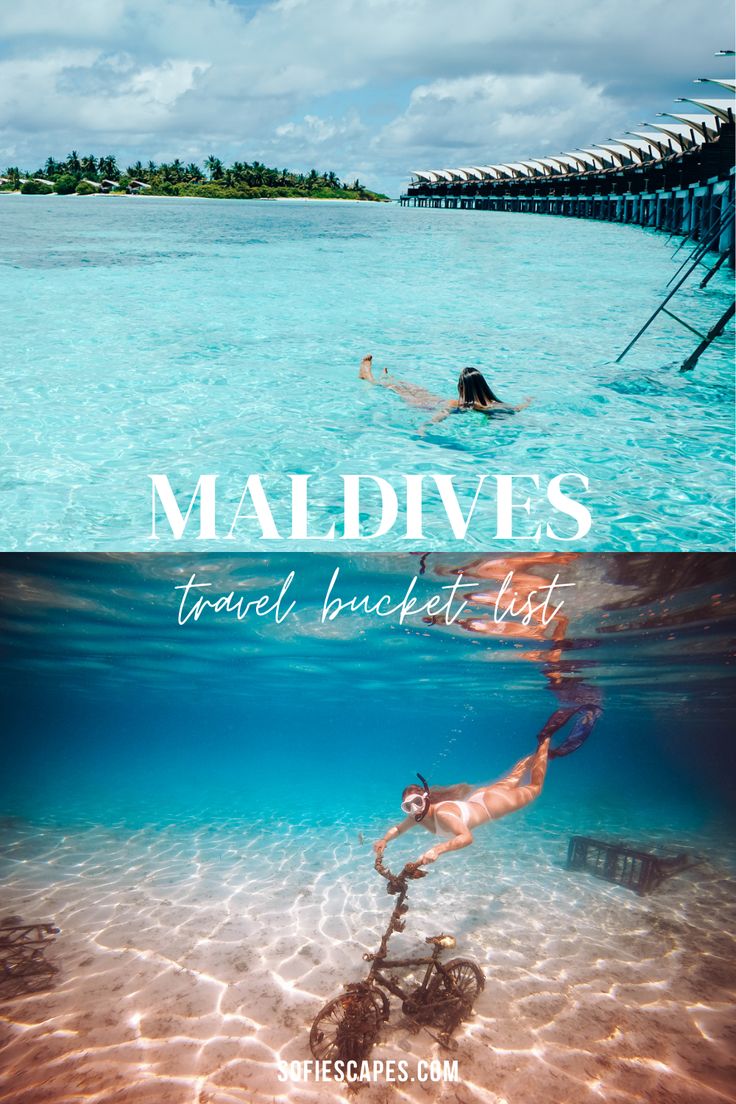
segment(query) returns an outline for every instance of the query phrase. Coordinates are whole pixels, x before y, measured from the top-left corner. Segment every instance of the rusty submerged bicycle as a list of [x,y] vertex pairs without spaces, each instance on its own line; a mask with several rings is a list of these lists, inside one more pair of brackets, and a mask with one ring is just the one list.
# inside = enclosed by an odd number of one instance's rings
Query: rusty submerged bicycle
[[[452,1034],[463,1020],[470,1016],[476,999],[484,987],[485,978],[478,964],[470,959],[456,958],[444,963],[441,959],[442,952],[456,947],[455,937],[444,933],[426,938],[425,942],[433,947],[431,955],[391,960],[388,956],[388,943],[392,933],[404,931],[407,910],[408,882],[426,876],[416,863],[408,863],[397,876],[384,866],[379,855],[375,863],[376,870],[387,880],[387,892],[397,899],[377,952],[364,954],[363,959],[371,963],[369,972],[363,980],[346,984],[344,993],[328,1002],[316,1016],[310,1032],[310,1046],[313,1056],[319,1060],[364,1061],[377,1041],[382,1024],[390,1017],[390,995],[400,998],[403,1013],[418,1027],[424,1027],[445,1049],[456,1049]],[[423,966],[426,970],[419,984],[403,985],[397,973],[385,971],[408,970]]]

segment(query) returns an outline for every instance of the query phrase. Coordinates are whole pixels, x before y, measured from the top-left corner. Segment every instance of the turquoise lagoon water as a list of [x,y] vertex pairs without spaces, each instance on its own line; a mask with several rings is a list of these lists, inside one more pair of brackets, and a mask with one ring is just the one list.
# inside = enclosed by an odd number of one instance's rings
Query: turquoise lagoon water
[[[572,800],[586,808],[639,810],[650,825],[664,812],[672,824],[715,822],[733,811],[733,744],[726,739],[733,684],[734,576],[729,556],[553,556],[548,563],[521,558],[383,555],[340,558],[314,555],[221,558],[221,556],[7,556],[1,565],[2,687],[7,733],[0,810],[10,815],[76,821],[148,823],[166,818],[198,823],[252,814],[290,823],[361,822],[396,816],[399,791],[420,771],[436,783],[495,778],[535,746],[535,735],[558,706],[600,701],[605,711],[584,749],[550,765],[548,808]],[[462,573],[470,603],[454,624],[346,611],[320,624],[322,603],[335,567],[341,570],[332,596],[390,595],[398,603],[416,575],[416,596],[423,602]],[[295,574],[287,597],[296,607],[282,619],[207,613],[178,625],[181,586],[194,573],[213,600],[222,594],[275,597],[290,570]],[[493,621],[491,601],[509,569],[520,596],[559,575],[565,608],[545,629],[536,618],[528,630]]]
[[[660,300],[685,251],[657,233],[599,223],[509,214],[404,210],[393,204],[1,197],[0,201],[2,341],[0,391],[6,416],[0,449],[0,546],[6,549],[129,549],[145,547],[150,529],[149,472],[166,472],[184,504],[200,473],[218,473],[226,532],[247,473],[262,472],[273,499],[284,499],[286,473],[314,473],[313,532],[340,518],[341,474],[452,474],[467,506],[479,473],[539,473],[542,484],[560,472],[580,471],[589,477],[593,527],[580,546],[591,549],[731,549],[733,538],[733,334],[723,337],[685,378],[676,371],[697,340],[673,322],[660,319],[620,366],[613,361]],[[481,366],[502,399],[516,403],[530,394],[534,403],[518,417],[453,417],[419,435],[428,414],[355,379],[359,359],[368,351],[395,376],[450,398],[462,365]],[[691,281],[676,298],[676,310],[694,326],[706,329],[724,309],[732,283],[723,271],[700,293]],[[496,546],[494,501],[483,496],[465,547]],[[454,546],[438,496],[428,495],[424,546]],[[252,519],[237,527],[236,548],[268,548]],[[384,548],[405,548],[399,524],[380,541]],[[516,530],[526,546],[537,520]],[[575,528],[563,518],[556,529],[564,537]],[[163,536],[157,549],[179,547]],[[543,536],[540,548],[559,543]]]

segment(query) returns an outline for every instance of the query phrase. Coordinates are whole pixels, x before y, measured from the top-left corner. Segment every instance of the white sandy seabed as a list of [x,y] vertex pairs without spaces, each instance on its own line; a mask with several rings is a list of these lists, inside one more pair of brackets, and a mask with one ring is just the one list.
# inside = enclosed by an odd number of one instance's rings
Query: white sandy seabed
[[[322,1004],[365,970],[361,955],[376,946],[394,902],[373,869],[369,842],[379,826],[363,826],[364,843],[355,826],[315,827],[274,824],[171,825],[137,830],[92,826],[69,829],[9,820],[2,828],[3,878],[0,915],[55,921],[62,930],[47,956],[59,969],[52,989],[0,1002],[0,1100],[5,1104],[272,1104],[318,1104],[351,1099],[343,1085],[278,1081],[276,1060],[309,1059],[308,1028]],[[579,828],[528,811],[479,834],[472,849],[443,858],[411,891],[406,931],[391,943],[391,953],[425,953],[424,936],[447,930],[457,937],[456,955],[475,957],[487,978],[474,1015],[457,1033],[459,1083],[376,1084],[360,1089],[359,1104],[411,1101],[570,1104],[714,1104],[736,1100],[734,1029],[736,879],[717,836],[688,837],[663,827],[645,842],[697,850],[702,863],[645,897],[564,868],[567,837]],[[395,1004],[372,1057],[408,1060],[413,1075],[417,1060],[449,1057],[425,1031],[416,1033]],[[394,866],[418,855],[426,837],[415,832],[386,853]],[[596,824],[588,817],[584,830],[626,836],[626,824]]]

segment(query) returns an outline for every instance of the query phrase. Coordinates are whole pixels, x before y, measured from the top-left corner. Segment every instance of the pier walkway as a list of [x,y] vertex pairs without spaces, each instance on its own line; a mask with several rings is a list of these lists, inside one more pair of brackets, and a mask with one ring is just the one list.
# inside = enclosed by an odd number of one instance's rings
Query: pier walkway
[[719,86],[720,95],[682,101],[699,107],[699,113],[662,114],[656,124],[641,124],[648,129],[628,133],[624,138],[566,154],[495,165],[414,172],[412,180],[399,203],[411,207],[520,212],[595,219],[634,224],[684,236],[705,244],[733,265],[734,247],[734,190],[736,179],[734,148],[734,92],[736,81],[712,78],[698,83]]

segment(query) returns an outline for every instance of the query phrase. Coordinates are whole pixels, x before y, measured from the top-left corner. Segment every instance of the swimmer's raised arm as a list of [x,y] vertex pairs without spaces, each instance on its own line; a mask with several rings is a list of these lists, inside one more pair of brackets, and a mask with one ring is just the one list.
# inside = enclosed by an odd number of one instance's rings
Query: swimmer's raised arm
[[409,816],[400,823],[391,827],[382,838],[373,844],[373,848],[377,855],[381,855],[385,849],[387,843],[396,838],[418,824],[413,816]]

